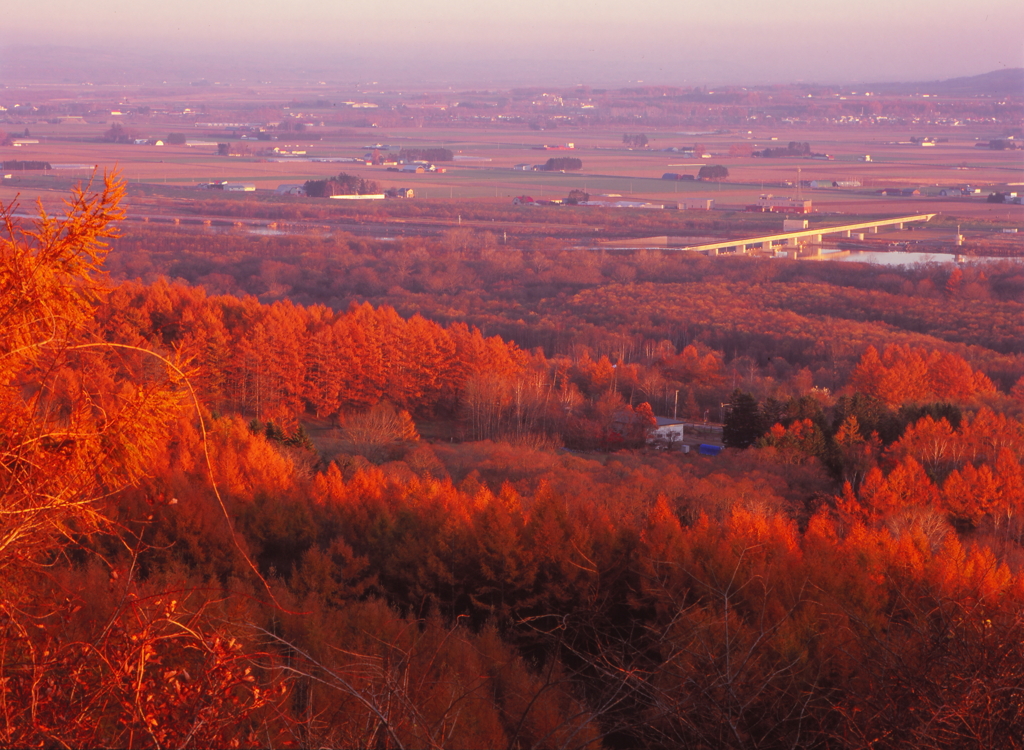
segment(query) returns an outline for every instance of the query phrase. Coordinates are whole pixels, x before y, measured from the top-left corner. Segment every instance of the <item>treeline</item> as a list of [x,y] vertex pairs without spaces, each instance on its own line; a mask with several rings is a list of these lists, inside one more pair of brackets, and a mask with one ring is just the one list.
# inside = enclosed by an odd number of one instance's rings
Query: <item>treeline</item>
[[[811,368],[790,365],[779,358],[762,371],[751,357],[736,358],[727,365],[723,353],[697,343],[678,350],[666,341],[649,340],[630,360],[593,357],[587,348],[549,358],[540,351],[527,355],[514,345],[454,322],[446,329],[417,315],[405,321],[392,308],[354,305],[345,313],[281,302],[262,306],[254,298],[207,297],[201,289],[157,283],[153,285],[123,284],[114,289],[98,320],[108,335],[174,351],[192,361],[196,391],[210,408],[253,417],[292,430],[305,418],[328,419],[335,423],[385,401],[422,419],[440,419],[452,425],[451,435],[470,440],[501,439],[605,450],[644,445],[644,411],[699,420],[721,404],[738,384],[750,389],[763,416],[749,423],[742,439],[730,439],[728,425],[743,410],[734,408],[727,419],[726,444],[747,448],[773,426],[811,417],[830,441],[848,415],[846,407],[833,405],[830,391],[844,391],[846,379],[821,389]],[[849,384],[879,409],[898,410],[904,404],[944,404],[952,410],[1005,400],[988,377],[952,352],[888,345],[881,355],[871,346],[853,369]],[[894,412],[883,430],[884,418],[860,416],[868,436],[876,431],[892,442],[910,422],[897,420]],[[822,452],[818,457],[838,477],[844,468]]]
[[115,123],[101,135],[101,140],[105,142],[125,144],[131,143],[140,136],[134,129],[127,128],[120,123]]
[[758,151],[754,152],[753,156],[758,156],[766,158],[777,158],[797,156],[807,156],[811,155],[811,148],[809,142],[801,142],[791,141],[784,147],[771,147]]
[[399,154],[399,158],[408,161],[451,162],[454,158],[453,153],[449,148],[414,148],[410,149],[402,148]]
[[728,169],[722,165],[706,165],[701,167],[698,173],[698,179],[702,180],[719,181],[727,179],[729,175]]
[[30,160],[7,160],[2,163],[2,169],[19,170],[49,170],[53,168],[49,162]]
[[[234,234],[211,235],[132,227],[108,259],[108,267],[116,276],[154,280],[165,275],[205,286],[213,293],[252,294],[267,302],[287,298],[306,305],[323,304],[344,311],[353,301],[392,306],[402,314],[420,313],[441,323],[464,321],[530,350],[541,346],[547,356],[609,358],[613,363],[636,364],[664,340],[677,352],[698,341],[719,352],[731,382],[764,396],[794,372],[807,368],[815,386],[841,388],[866,347],[897,343],[955,353],[988,375],[1005,392],[1024,371],[1019,345],[1022,335],[1024,278],[1015,262],[968,265],[956,272],[939,264],[900,269],[862,264],[826,263],[814,264],[750,258],[707,258],[656,250],[609,252],[517,249],[492,233],[450,229],[436,239],[400,238],[388,243],[342,235],[333,237],[291,236],[254,239]],[[731,390],[708,396],[708,405],[723,402]]]
[[335,177],[319,180],[307,180],[304,184],[305,194],[310,197],[330,197],[336,195],[357,195],[378,194],[382,192],[382,188],[378,182],[352,175],[343,172]]
[[542,171],[569,171],[582,169],[582,160],[575,157],[553,157],[548,159],[542,167]]
[[[899,443],[921,423],[944,424],[947,439],[976,413],[982,414],[979,429],[993,429],[991,404],[1016,414],[1024,398],[1024,377],[1010,390],[1009,399],[999,400],[991,382],[983,375],[972,370],[959,358],[938,352],[924,352],[897,345],[888,346],[881,357],[873,347],[868,348],[854,372],[848,387],[835,399],[813,388],[801,397],[783,401],[770,396],[758,398],[737,388],[729,398],[723,431],[723,444],[733,448],[770,447],[781,450],[791,461],[795,456],[812,457],[829,470],[837,482],[848,481],[858,485],[863,472],[884,453],[891,454]],[[868,451],[859,455],[848,452],[853,443]],[[936,448],[944,453],[948,442]],[[980,431],[971,440],[980,440]]]
[[454,411],[465,383],[479,373],[499,374],[518,371],[525,356],[513,345],[482,337],[478,330],[455,324],[446,329],[417,315],[405,321],[390,308],[374,308],[366,303],[339,314],[320,306],[306,308],[287,302],[263,305],[253,298],[207,297],[202,289],[159,283],[150,287],[126,283],[115,288],[97,317],[103,329],[119,339],[137,341],[191,358],[196,368],[194,383],[209,408],[251,415],[258,419],[293,427],[303,415],[334,419],[343,411],[365,409],[383,400],[421,416],[430,416],[441,410]]
[[421,418],[447,421],[450,435],[469,440],[499,439],[604,450],[645,444],[643,414],[653,421],[651,402],[663,413],[676,391],[684,387],[683,414],[700,418],[700,403],[718,397],[726,380],[720,353],[690,345],[678,353],[668,344],[655,348],[643,362],[615,365],[606,357],[548,358],[538,351],[529,356],[513,345],[456,322],[445,328],[416,315],[405,321],[392,308],[354,305],[345,313],[335,313],[320,306],[305,308],[286,301],[263,306],[253,298],[207,297],[203,290],[159,282],[153,285],[123,284],[113,289],[97,319],[106,335],[177,353],[190,361],[196,393],[210,409],[247,415],[269,425],[266,433],[284,440],[305,419],[329,420],[350,432],[352,416],[384,402]]

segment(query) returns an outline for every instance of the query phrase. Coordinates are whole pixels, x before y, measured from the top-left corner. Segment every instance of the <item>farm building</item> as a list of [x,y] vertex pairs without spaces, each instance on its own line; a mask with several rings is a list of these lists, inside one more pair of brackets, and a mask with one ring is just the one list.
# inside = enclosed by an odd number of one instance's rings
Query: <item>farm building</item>
[[516,196],[513,200],[513,205],[534,205],[536,202],[532,197],[524,195],[520,196]]
[[703,210],[708,211],[713,209],[715,204],[714,199],[691,199],[684,202],[680,201],[678,204],[679,209],[684,210]]
[[220,190],[230,192],[253,192],[257,189],[254,183],[231,183],[224,181],[217,181],[219,182],[200,183],[196,186],[201,189]]
[[663,417],[655,417],[657,424],[649,430],[646,440],[647,443],[659,446],[669,447],[682,443],[684,436],[684,422],[678,419]]
[[756,211],[780,213],[796,213],[803,214],[812,212],[812,201],[808,200],[789,198],[777,198],[769,194],[760,197],[756,205],[748,206],[747,210],[752,211]]
[[304,184],[281,184],[275,191],[275,195],[283,195],[304,196],[306,193]]

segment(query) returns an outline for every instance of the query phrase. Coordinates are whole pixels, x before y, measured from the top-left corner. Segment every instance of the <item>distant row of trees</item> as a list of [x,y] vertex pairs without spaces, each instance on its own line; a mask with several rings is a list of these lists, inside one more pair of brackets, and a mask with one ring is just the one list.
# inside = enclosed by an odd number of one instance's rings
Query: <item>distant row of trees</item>
[[454,157],[452,150],[445,148],[437,147],[435,148],[426,148],[402,149],[399,154],[399,158],[409,161],[449,162],[453,161]]
[[811,154],[811,148],[809,142],[800,142],[792,141],[785,147],[767,148],[760,151],[754,152],[754,155],[766,158],[776,158],[794,156],[807,156]]
[[1022,148],[1022,143],[1014,140],[1000,139],[993,139],[988,142],[988,148],[995,150],[1016,150]]
[[382,188],[378,182],[342,172],[335,177],[319,180],[309,180],[304,183],[306,195],[310,197],[330,197],[336,195],[365,195],[382,193]]
[[648,137],[644,134],[624,134],[622,140],[623,144],[633,148],[643,148],[647,146],[649,142]]
[[48,170],[53,168],[49,162],[41,161],[11,160],[2,162],[2,169],[19,170]]
[[116,143],[131,143],[138,137],[138,133],[133,130],[127,129],[120,123],[114,123],[108,130],[103,133],[102,138],[103,142]]
[[542,168],[542,171],[573,171],[582,169],[582,162],[579,158],[573,157],[554,157],[548,159]]
[[728,179],[729,171],[725,166],[719,165],[705,165],[698,171],[698,177],[700,180],[717,181]]

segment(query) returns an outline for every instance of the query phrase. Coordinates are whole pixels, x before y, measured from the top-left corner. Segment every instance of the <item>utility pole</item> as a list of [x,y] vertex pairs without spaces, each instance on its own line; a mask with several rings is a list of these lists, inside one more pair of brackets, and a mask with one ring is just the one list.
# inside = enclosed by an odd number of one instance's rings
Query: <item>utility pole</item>
[[675,391],[674,404],[673,419],[678,419],[678,397],[679,391],[677,388]]

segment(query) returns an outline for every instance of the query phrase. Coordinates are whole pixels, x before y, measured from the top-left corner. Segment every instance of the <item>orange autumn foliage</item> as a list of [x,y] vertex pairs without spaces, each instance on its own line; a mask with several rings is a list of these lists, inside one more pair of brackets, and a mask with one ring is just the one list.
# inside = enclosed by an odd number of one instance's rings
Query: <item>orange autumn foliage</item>
[[962,403],[971,401],[981,394],[996,391],[993,383],[983,373],[976,371],[958,355],[935,350],[927,351],[897,344],[888,344],[880,353],[872,345],[865,351],[851,376],[850,388],[878,399],[891,406],[897,407],[905,403],[938,400]]

